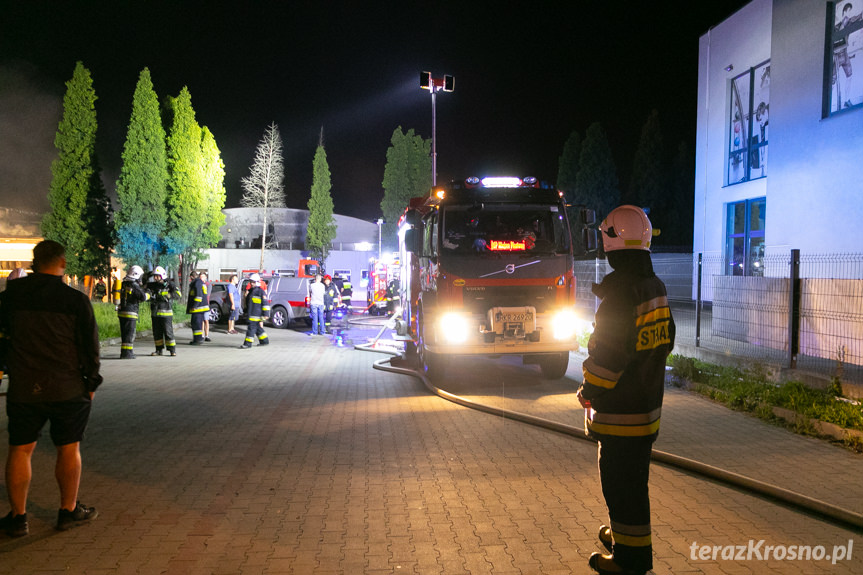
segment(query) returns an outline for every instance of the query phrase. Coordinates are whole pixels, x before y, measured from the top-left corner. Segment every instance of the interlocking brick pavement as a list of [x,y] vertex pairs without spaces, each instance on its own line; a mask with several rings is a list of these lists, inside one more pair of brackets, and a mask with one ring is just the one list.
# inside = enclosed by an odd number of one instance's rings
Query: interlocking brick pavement
[[[13,541],[0,534],[0,573],[162,574],[485,573],[501,574],[588,573],[587,557],[599,549],[595,530],[607,519],[597,476],[595,446],[496,416],[467,409],[432,395],[414,378],[371,369],[380,356],[334,345],[331,338],[311,338],[297,331],[267,330],[273,345],[244,351],[236,349],[243,337],[213,332],[211,344],[198,347],[179,344],[177,358],[145,356],[153,342],[137,341],[138,360],[120,361],[117,346],[103,349],[105,383],[97,394],[83,453],[82,502],[98,507],[100,515],[92,524],[62,533],[53,531],[58,496],[53,479],[53,448],[44,437],[34,456],[34,479],[30,497],[31,536]],[[754,537],[775,544],[837,545],[859,535],[753,496],[666,467],[654,466],[651,475],[656,573],[863,573],[863,547],[849,562],[821,562],[691,560],[690,544],[745,544]],[[513,408],[531,405],[546,416],[556,413],[575,424],[581,416],[572,406],[573,378],[553,386],[524,375],[534,368],[477,359],[477,367],[506,394],[484,390]],[[677,447],[702,455],[704,436],[717,437],[716,430],[694,430],[709,412],[717,427],[737,427],[741,414],[713,410],[714,405],[670,392],[662,436],[680,434]],[[778,441],[777,474],[792,468],[821,471],[803,438],[779,439],[768,433],[747,440],[769,452],[765,443]],[[0,443],[6,444],[5,415],[1,415]],[[749,472],[755,457],[735,463]],[[178,329],[179,342],[189,339],[188,329]],[[453,365],[455,378],[471,372]]]

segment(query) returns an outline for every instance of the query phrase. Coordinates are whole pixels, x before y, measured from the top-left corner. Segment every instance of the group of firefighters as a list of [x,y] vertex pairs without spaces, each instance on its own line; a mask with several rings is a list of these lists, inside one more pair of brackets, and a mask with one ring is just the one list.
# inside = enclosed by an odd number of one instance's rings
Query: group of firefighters
[[[146,279],[142,266],[132,265],[122,282],[116,282],[113,295],[117,308],[121,337],[121,359],[135,359],[134,344],[140,304],[148,301],[150,305],[155,351],[150,355],[161,356],[166,350],[170,356],[176,356],[176,343],[173,330],[173,301],[182,297],[179,287],[162,266],[157,266]],[[248,321],[247,333],[241,349],[249,349],[257,338],[259,346],[270,343],[262,325],[269,316],[269,301],[266,294],[266,284],[256,272],[249,277],[248,291],[243,299]],[[206,274],[194,275],[189,287],[187,311],[190,315],[193,338],[190,344],[199,345],[209,340],[204,330],[210,310]],[[324,297],[325,327],[329,333],[334,311],[339,308],[350,309],[352,293],[352,283],[336,274],[335,278],[327,274],[320,279],[325,285]]]

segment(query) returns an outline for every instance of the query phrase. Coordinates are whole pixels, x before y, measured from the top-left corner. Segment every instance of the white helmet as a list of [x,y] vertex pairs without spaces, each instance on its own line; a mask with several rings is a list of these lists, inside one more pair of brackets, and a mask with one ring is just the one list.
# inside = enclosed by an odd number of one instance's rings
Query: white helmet
[[626,249],[650,251],[652,236],[652,226],[645,212],[640,208],[630,205],[623,205],[612,210],[599,226],[602,236],[604,251],[609,252]]
[[154,269],[153,273],[153,277],[158,276],[163,279],[167,276],[166,271],[162,266],[158,266]]
[[249,278],[252,283],[260,283],[261,279],[259,273],[252,273]]
[[136,280],[140,279],[143,274],[143,269],[137,265],[133,265],[127,274],[127,278],[132,278],[130,279]]

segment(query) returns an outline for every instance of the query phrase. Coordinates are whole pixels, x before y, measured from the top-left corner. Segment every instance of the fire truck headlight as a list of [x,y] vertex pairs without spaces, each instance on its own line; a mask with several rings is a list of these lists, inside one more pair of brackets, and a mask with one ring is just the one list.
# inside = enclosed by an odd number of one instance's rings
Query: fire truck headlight
[[577,334],[580,322],[575,312],[568,310],[556,312],[553,318],[552,325],[553,337],[557,340],[565,340],[572,339]]
[[448,313],[441,318],[440,323],[441,334],[446,342],[453,344],[462,343],[466,341],[468,334],[468,324],[465,317],[455,313]]

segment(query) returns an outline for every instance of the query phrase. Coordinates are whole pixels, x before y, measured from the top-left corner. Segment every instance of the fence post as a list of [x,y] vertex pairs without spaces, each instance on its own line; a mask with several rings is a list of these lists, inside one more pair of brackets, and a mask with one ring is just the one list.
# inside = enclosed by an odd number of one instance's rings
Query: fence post
[[700,347],[701,316],[702,314],[702,284],[703,262],[703,253],[698,253],[697,274],[697,291],[696,298],[695,321],[695,348]]
[[788,365],[790,369],[796,368],[799,349],[800,300],[801,296],[800,277],[800,249],[792,249],[791,254],[790,267],[789,298]]

